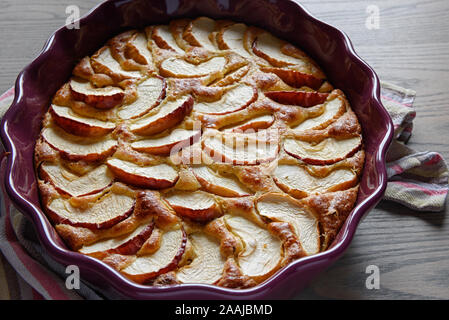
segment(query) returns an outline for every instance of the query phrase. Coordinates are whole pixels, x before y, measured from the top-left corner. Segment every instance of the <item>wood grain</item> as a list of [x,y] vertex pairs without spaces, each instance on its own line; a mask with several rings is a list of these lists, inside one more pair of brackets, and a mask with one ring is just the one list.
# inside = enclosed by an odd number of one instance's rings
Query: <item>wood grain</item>
[[[372,1],[350,0],[343,1],[331,0],[319,1],[307,0],[301,2],[313,15],[345,31],[351,39],[359,55],[375,69],[382,80],[391,82],[417,91],[416,105],[417,113],[413,136],[408,144],[419,151],[430,150],[442,153],[445,158],[449,159],[449,91],[449,1],[425,0],[392,0]],[[449,224],[446,217],[447,213],[417,213],[394,203],[383,202],[368,215],[360,226],[350,247],[340,260],[311,283],[296,299],[449,299]],[[65,7],[75,4],[79,6],[82,15],[101,1],[73,0],[1,0],[0,5],[0,63],[2,71],[0,75],[0,91],[4,91],[11,86],[20,70],[36,56],[52,32],[66,21]],[[365,26],[367,5],[377,5],[380,10],[380,30],[368,30]],[[366,290],[365,282],[368,275],[365,271],[368,265],[377,265],[380,270],[380,289]]]

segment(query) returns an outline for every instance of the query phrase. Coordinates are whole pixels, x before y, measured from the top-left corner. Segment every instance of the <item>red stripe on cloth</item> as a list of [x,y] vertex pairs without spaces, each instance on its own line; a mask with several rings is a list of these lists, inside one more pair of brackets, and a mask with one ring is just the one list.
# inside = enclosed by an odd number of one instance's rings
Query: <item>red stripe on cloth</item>
[[7,198],[5,196],[5,206],[6,210],[5,215],[5,232],[6,238],[9,244],[14,251],[17,257],[22,263],[23,265],[39,283],[46,291],[52,299],[65,300],[71,299],[69,297],[52,278],[38,263],[27,254],[19,244],[13,229],[12,229],[9,212],[10,212],[10,204]]
[[14,88],[10,88],[10,89],[0,96],[0,101],[1,101],[13,95],[14,95]]
[[407,107],[412,107],[412,104],[410,103],[404,103],[400,101],[394,99],[390,97],[383,95],[381,95],[381,99],[382,98],[386,100],[394,102]]
[[438,154],[433,154],[431,158],[423,163],[425,165],[433,165],[438,163],[442,161],[442,159],[440,155]]
[[384,95],[381,95],[382,98],[386,100],[392,101],[404,106],[408,107],[412,107],[412,104],[410,103],[403,103],[392,98],[388,97]]
[[428,189],[417,184],[408,182],[400,181],[392,181],[388,182],[391,183],[401,185],[405,187],[415,189],[423,192],[429,195],[438,195],[445,194],[449,191],[445,190],[434,190]]
[[400,166],[396,164],[389,167],[394,170],[397,173],[395,174],[399,174],[403,172],[403,168]]
[[416,116],[416,112],[415,111],[408,113],[408,115],[404,118],[407,119],[409,121],[413,120]]

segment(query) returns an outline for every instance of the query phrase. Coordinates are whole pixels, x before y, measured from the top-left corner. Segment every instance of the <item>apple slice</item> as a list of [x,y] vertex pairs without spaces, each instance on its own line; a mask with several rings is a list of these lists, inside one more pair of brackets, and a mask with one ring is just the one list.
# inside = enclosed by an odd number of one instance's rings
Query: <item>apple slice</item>
[[148,79],[143,82],[137,86],[137,99],[131,104],[122,106],[117,112],[118,116],[122,119],[131,119],[139,117],[145,114],[155,107],[158,106],[165,97],[166,93],[166,84],[165,80],[161,77],[156,76]]
[[126,79],[138,79],[142,77],[139,71],[127,71],[123,70],[119,62],[112,57],[111,51],[109,47],[102,47],[96,54],[92,56],[91,60],[91,64],[95,71],[95,72],[100,73],[106,74],[112,78],[119,81]]
[[227,133],[223,135],[218,134],[213,136],[207,136],[203,141],[203,148],[215,162],[222,162],[237,165],[254,165],[271,161],[276,158],[279,151],[278,140],[273,138],[269,139],[263,137],[259,137],[257,133],[249,134]]
[[303,107],[311,107],[325,102],[329,94],[327,93],[312,92],[300,91],[271,91],[269,92],[265,92],[265,96],[279,103],[289,105],[295,105]]
[[239,197],[246,196],[250,195],[245,188],[234,179],[220,175],[216,173],[209,168],[205,166],[191,168],[196,178],[203,188],[207,191],[221,196],[228,197]]
[[346,105],[341,98],[336,98],[324,104],[324,110],[322,114],[316,117],[307,119],[298,125],[292,128],[296,132],[304,131],[310,129],[320,129],[326,126],[339,116],[343,114],[346,110]]
[[148,48],[148,41],[144,33],[139,32],[132,36],[128,43],[126,45],[126,49],[127,55],[133,59],[138,63],[142,65],[152,65],[153,61],[152,53]]
[[174,210],[181,216],[189,218],[196,221],[200,221],[204,222],[217,217],[221,215],[220,209],[215,200],[214,196],[206,192],[200,191],[193,192],[177,192],[170,195],[165,198],[165,199]]
[[68,224],[74,226],[92,229],[106,229],[127,218],[133,211],[135,201],[133,198],[127,195],[111,192],[106,194],[97,201],[85,209],[72,206],[69,200],[61,198],[57,198],[51,201],[47,207],[49,215],[52,219],[54,221],[59,224]]
[[348,139],[338,140],[334,138],[327,138],[316,144],[312,144],[304,141],[287,138],[284,142],[284,149],[288,154],[301,160],[308,164],[321,165],[332,164],[351,156],[361,147],[361,137],[357,136]]
[[247,51],[244,45],[245,35],[247,28],[245,24],[240,23],[236,23],[231,25],[220,30],[220,31],[217,35],[217,42],[221,50],[231,50],[246,58],[251,58],[251,54]]
[[99,139],[89,139],[85,137],[80,137],[68,134],[61,129],[54,127],[47,127],[42,131],[42,136],[47,143],[53,148],[60,152],[63,157],[69,160],[74,161],[84,160],[87,161],[94,161],[102,159],[113,153],[119,143],[110,137]]
[[354,185],[357,181],[357,176],[351,169],[338,169],[331,171],[326,177],[316,177],[309,174],[302,166],[294,165],[279,165],[275,170],[274,175],[274,179],[277,185],[284,191],[293,195],[298,198],[307,196],[309,194],[317,194],[345,189]]
[[174,154],[182,149],[193,144],[200,138],[201,132],[194,130],[176,129],[168,135],[162,137],[137,141],[132,143],[131,147],[136,150],[157,155],[161,155],[165,156],[170,155],[172,149],[175,148]]
[[173,127],[182,121],[186,115],[190,113],[193,107],[194,99],[190,96],[186,96],[173,101],[165,100],[159,107],[158,112],[149,115],[138,119],[130,125],[130,130],[136,134],[147,135],[152,135]]
[[211,102],[199,102],[194,105],[194,110],[201,113],[219,115],[225,114],[237,111],[245,108],[257,99],[257,89],[251,86],[243,84],[239,84],[227,91],[222,95],[220,100]]
[[114,158],[108,160],[107,164],[109,168],[119,180],[128,184],[139,187],[155,189],[162,189],[171,187],[175,184],[179,177],[177,171],[167,164],[162,164],[142,167],[131,162]]
[[244,244],[244,249],[238,254],[238,263],[243,273],[258,282],[261,282],[274,273],[280,266],[282,258],[282,244],[280,240],[272,235],[268,230],[262,228],[249,220],[239,216],[235,216],[225,215],[225,222],[233,233],[240,237]]
[[89,255],[96,257],[101,257],[109,254],[113,254],[132,255],[137,253],[137,252],[151,235],[154,227],[154,222],[149,224],[143,224],[137,227],[134,231],[129,234],[115,238],[100,241],[90,245],[86,245],[81,248],[79,252],[84,254]]
[[101,165],[81,177],[66,170],[59,165],[47,162],[43,162],[39,169],[39,173],[40,177],[49,182],[52,183],[57,190],[72,197],[77,197],[94,193],[99,192],[107,187],[112,183],[113,177],[109,172],[107,166]]
[[267,32],[259,34],[253,44],[252,51],[257,55],[262,58],[266,60],[272,65],[276,67],[290,66],[292,65],[299,66],[303,66],[307,64],[304,60],[288,55],[284,54],[281,49],[287,43],[275,37]]
[[218,79],[209,86],[216,87],[226,87],[237,83],[241,81],[243,77],[247,75],[250,70],[250,65],[246,65],[237,69],[226,74],[223,78],[219,79]]
[[167,231],[162,234],[160,247],[157,251],[149,255],[139,256],[127,267],[121,270],[122,273],[130,279],[139,283],[144,283],[149,280],[154,278],[159,275],[171,271],[177,267],[185,251],[186,247],[187,237],[183,229],[179,228],[174,230]]
[[72,78],[69,83],[72,95],[76,100],[82,101],[94,107],[101,109],[109,109],[114,107],[122,103],[124,96],[124,92],[120,87],[109,86],[101,88],[97,88],[92,85],[90,81],[79,81]]
[[180,58],[169,58],[165,60],[161,63],[160,70],[160,74],[165,77],[188,78],[205,76],[219,72],[225,69],[226,63],[227,63],[226,58],[222,57],[214,57],[199,64],[192,64]]
[[73,112],[71,108],[63,106],[51,105],[50,112],[55,123],[66,131],[79,136],[94,137],[102,136],[112,132],[115,128],[115,123],[111,122],[107,122],[92,118],[87,118],[80,116]]
[[179,269],[176,275],[177,279],[183,283],[196,283],[213,284],[219,280],[222,276],[224,267],[226,260],[220,255],[220,244],[219,242],[203,233],[194,233],[189,236],[189,240],[193,248],[195,255],[194,259],[190,264],[186,265]]
[[257,200],[256,205],[259,214],[272,220],[286,222],[292,226],[300,242],[303,249],[307,255],[317,254],[320,250],[320,233],[317,219],[303,207],[298,204],[297,201],[286,195],[280,194],[264,194]]
[[268,115],[264,115],[253,118],[241,124],[226,129],[222,131],[227,132],[238,132],[243,133],[247,132],[250,133],[255,132],[261,129],[266,129],[271,126],[274,122],[274,118],[272,114]]
[[153,28],[152,35],[152,39],[154,40],[158,47],[178,53],[184,53],[184,49],[183,51],[177,44],[169,28],[170,27],[166,25],[162,25],[160,26],[156,26]]
[[323,82],[323,79],[318,78],[310,74],[307,74],[296,70],[284,68],[262,67],[261,70],[265,72],[274,73],[287,84],[295,88],[300,88],[304,86],[309,87],[317,91],[321,86]]
[[216,22],[210,18],[204,17],[199,17],[188,24],[185,29],[183,33],[183,38],[193,46],[202,47],[210,51],[216,51],[215,45],[211,41],[209,36],[215,31]]

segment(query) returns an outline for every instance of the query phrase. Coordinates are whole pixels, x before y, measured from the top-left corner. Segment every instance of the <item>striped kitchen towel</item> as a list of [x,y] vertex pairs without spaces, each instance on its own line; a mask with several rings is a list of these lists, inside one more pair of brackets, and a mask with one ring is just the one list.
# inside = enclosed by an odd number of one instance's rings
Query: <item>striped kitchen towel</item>
[[[382,83],[382,102],[391,115],[393,121],[395,132],[393,141],[387,153],[387,170],[389,179],[384,199],[400,203],[414,210],[426,212],[431,211],[440,211],[444,209],[448,190],[448,169],[444,160],[439,153],[427,151],[417,152],[405,145],[410,138],[416,113],[413,106],[415,92],[387,83]],[[30,223],[0,192],[2,198],[0,218],[0,299],[92,299],[117,298],[106,295],[82,283],[79,290],[68,290],[65,285],[65,268],[50,258],[41,247]],[[4,114],[11,103],[15,92],[11,89],[0,97],[0,116]]]
[[383,82],[382,87],[381,96],[383,104],[390,114],[394,125],[394,136],[393,141],[387,153],[387,173],[389,179],[384,197],[384,199],[394,201],[418,211],[442,211],[444,208],[448,191],[448,182],[449,172],[446,163],[441,155],[436,152],[426,151],[418,152],[405,145],[410,138],[413,127],[413,121],[416,115],[413,105],[415,94],[413,90],[406,89],[387,83]]

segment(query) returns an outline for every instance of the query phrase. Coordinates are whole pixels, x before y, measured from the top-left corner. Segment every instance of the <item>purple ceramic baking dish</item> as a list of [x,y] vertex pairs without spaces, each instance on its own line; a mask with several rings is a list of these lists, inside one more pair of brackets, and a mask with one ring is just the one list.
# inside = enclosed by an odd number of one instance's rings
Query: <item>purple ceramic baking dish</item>
[[[138,299],[259,299],[288,298],[298,292],[315,276],[338,259],[348,247],[361,219],[382,197],[387,181],[385,162],[385,154],[393,135],[393,129],[390,117],[380,102],[380,86],[378,78],[374,71],[356,55],[349,39],[344,33],[314,18],[295,2],[286,0],[135,0],[111,0],[101,4],[80,20],[80,30],[71,30],[63,27],[53,34],[38,57],[20,73],[16,82],[14,102],[1,121],[1,138],[5,148],[10,153],[7,160],[4,183],[8,194],[13,202],[33,223],[43,246],[54,259],[62,264],[79,266],[82,278],[98,288],[124,297]],[[356,205],[330,248],[325,252],[298,260],[281,270],[267,281],[251,289],[236,290],[207,285],[179,285],[168,287],[152,287],[135,284],[104,263],[87,256],[68,250],[40,208],[37,184],[33,168],[33,149],[41,127],[42,117],[49,105],[51,98],[59,87],[67,81],[76,62],[85,55],[90,55],[111,37],[126,29],[143,27],[147,25],[166,23],[173,18],[201,16],[216,18],[227,18],[264,28],[302,48],[318,62],[334,85],[345,92],[362,125],[366,154],[366,161]]]

